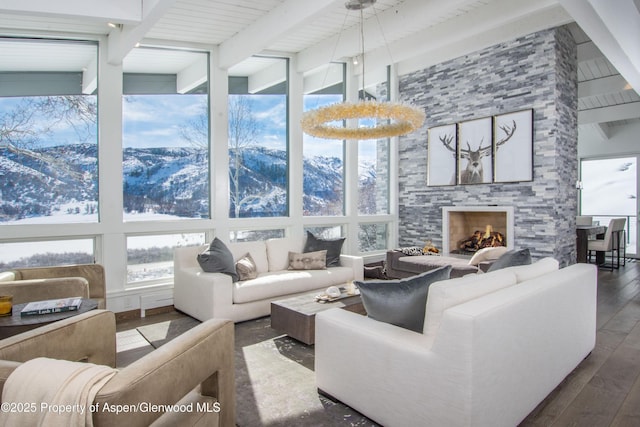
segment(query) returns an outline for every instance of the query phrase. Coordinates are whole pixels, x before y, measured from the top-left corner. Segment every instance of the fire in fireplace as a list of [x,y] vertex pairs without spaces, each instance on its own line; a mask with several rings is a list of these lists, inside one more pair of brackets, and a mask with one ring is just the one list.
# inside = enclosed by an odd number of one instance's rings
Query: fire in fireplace
[[444,206],[443,211],[443,253],[471,255],[476,251],[488,246],[505,246],[511,250],[515,240],[514,227],[514,211],[512,206]]
[[484,248],[491,247],[506,246],[505,236],[500,232],[494,231],[492,225],[487,224],[484,231],[477,230],[470,236],[459,241],[457,245],[458,249],[461,253],[470,252],[475,252]]

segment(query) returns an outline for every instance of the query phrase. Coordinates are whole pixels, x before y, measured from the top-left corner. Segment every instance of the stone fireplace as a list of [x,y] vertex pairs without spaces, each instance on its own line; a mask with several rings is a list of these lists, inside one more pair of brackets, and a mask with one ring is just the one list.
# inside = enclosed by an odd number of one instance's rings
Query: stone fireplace
[[498,245],[506,246],[509,250],[513,249],[514,233],[514,212],[512,206],[449,206],[443,208],[443,253],[448,254],[465,253],[471,255],[474,251],[468,247],[461,251],[461,244],[475,236],[480,235],[489,239],[493,246]]

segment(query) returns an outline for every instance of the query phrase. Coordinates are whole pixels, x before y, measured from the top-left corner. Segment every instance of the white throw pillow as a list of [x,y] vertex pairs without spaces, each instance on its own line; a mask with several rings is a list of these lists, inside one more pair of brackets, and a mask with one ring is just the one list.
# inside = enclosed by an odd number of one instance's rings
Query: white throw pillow
[[475,252],[471,259],[469,261],[469,265],[473,265],[475,266],[479,265],[481,261],[495,260],[508,251],[507,247],[503,246],[497,247],[489,247],[481,249]]
[[555,271],[559,269],[559,262],[551,257],[541,258],[540,260],[528,265],[515,266],[511,267],[507,267],[503,270],[513,272],[516,276],[517,282],[520,283],[543,275]]
[[425,342],[430,347],[433,343],[437,334],[443,315],[444,311],[449,308],[490,293],[516,284],[517,282],[515,273],[503,269],[497,271],[480,275],[468,275],[461,278],[455,278],[434,283],[430,286],[427,299],[424,326],[423,332],[425,336]]
[[288,270],[289,264],[289,252],[303,253],[303,244],[302,239],[298,238],[289,237],[287,238],[280,238],[268,239],[266,242],[268,259],[269,271],[271,272]]
[[249,252],[256,266],[257,273],[264,273],[268,271],[269,267],[267,255],[267,248],[264,241],[251,241],[247,242],[240,242],[230,243],[228,246],[233,255],[236,262]]

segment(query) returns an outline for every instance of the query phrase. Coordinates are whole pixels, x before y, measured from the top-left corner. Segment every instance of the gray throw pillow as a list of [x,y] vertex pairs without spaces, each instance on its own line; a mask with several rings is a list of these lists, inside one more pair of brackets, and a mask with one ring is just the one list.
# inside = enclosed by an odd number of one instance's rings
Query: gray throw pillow
[[304,253],[299,253],[289,252],[289,270],[321,270],[326,269],[326,250]]
[[376,320],[388,323],[417,332],[423,333],[426,304],[429,286],[434,282],[449,279],[452,266],[448,265],[411,277],[398,280],[374,281],[358,281],[354,282],[359,288],[364,307],[368,316]]
[[505,268],[514,266],[527,265],[532,263],[530,252],[531,251],[527,248],[519,250],[514,250],[506,252],[493,262],[487,271],[488,272],[494,271]]
[[311,232],[307,231],[307,238],[303,252],[313,252],[323,250],[327,250],[326,261],[326,267],[340,266],[340,257],[341,251],[345,238],[334,239],[332,240],[327,240],[316,238]]
[[204,272],[220,272],[231,276],[233,281],[237,282],[239,278],[235,268],[235,264],[232,253],[222,241],[216,237],[211,243],[208,249],[197,255],[197,260]]

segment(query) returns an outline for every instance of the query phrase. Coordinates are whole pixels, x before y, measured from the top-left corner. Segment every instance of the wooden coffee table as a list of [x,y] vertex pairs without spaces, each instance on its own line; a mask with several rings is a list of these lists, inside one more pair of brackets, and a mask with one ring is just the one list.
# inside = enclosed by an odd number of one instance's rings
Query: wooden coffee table
[[27,303],[17,304],[13,305],[11,316],[0,317],[0,339],[6,338],[53,322],[81,314],[97,308],[99,303],[95,300],[83,298],[80,306],[78,310],[55,313],[47,314],[42,314],[26,316],[21,316],[20,312]]
[[315,315],[319,312],[333,308],[341,308],[361,314],[366,315],[366,312],[362,303],[360,295],[346,296],[331,302],[320,303],[315,300],[316,295],[321,294],[323,291],[315,291],[305,294],[281,300],[271,302],[271,327],[292,337],[306,344],[311,345],[315,343]]

